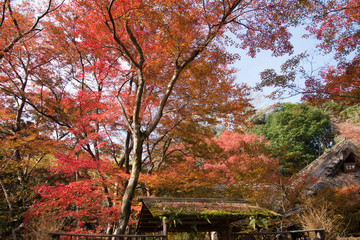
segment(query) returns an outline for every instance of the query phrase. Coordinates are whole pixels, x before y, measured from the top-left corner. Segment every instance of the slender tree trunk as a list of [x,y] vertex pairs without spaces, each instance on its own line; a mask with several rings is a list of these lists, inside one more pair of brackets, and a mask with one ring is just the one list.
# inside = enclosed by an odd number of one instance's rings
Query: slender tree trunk
[[118,164],[119,167],[125,167],[125,171],[128,175],[130,173],[130,169],[129,162],[130,154],[132,150],[133,146],[133,142],[132,144],[131,139],[132,136],[131,131],[128,130],[127,133],[125,144],[124,156],[122,156]]
[[8,194],[8,190],[7,190],[5,185],[3,181],[2,180],[1,178],[0,180],[0,184],[2,188],[4,195],[6,201],[10,212],[13,210],[11,200],[10,202],[10,198]]
[[131,174],[122,199],[121,211],[119,219],[119,227],[115,230],[115,234],[124,234],[130,217],[131,211],[131,203],[134,196],[138,181],[141,169],[142,157],[143,146],[144,138],[143,134],[139,131],[139,132],[133,135],[133,158]]

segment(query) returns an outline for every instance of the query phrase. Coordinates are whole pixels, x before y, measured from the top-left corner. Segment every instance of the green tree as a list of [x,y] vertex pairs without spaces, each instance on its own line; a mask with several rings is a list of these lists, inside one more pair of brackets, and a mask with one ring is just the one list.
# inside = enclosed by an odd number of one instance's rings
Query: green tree
[[264,134],[271,144],[271,148],[275,157],[280,157],[283,168],[284,174],[290,174],[295,172],[302,168],[314,160],[325,151],[324,150],[332,145],[334,140],[334,130],[331,124],[330,117],[318,108],[312,107],[304,103],[294,104],[290,103],[286,103],[275,108],[271,111],[266,113],[261,113],[251,118],[255,125],[253,131],[259,134]]

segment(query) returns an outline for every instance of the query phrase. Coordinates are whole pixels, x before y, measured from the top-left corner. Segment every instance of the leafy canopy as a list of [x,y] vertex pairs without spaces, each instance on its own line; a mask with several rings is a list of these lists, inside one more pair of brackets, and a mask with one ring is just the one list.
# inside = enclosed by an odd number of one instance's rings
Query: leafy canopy
[[324,152],[324,150],[332,145],[334,140],[334,130],[331,124],[330,117],[319,109],[310,106],[304,103],[297,104],[285,103],[264,114],[262,118],[258,116],[253,117],[254,120],[257,119],[253,131],[257,133],[262,134],[266,137],[271,144],[273,155],[281,158],[283,166],[285,172],[290,173],[299,170],[314,160]]
[[144,179],[146,185],[151,193],[157,196],[190,197],[222,197],[226,196],[230,198],[252,198],[256,195],[258,190],[255,185],[259,184],[273,182],[278,168],[278,162],[274,159],[268,157],[269,154],[266,141],[254,134],[242,133],[244,134],[225,131],[217,138],[207,139],[205,144],[208,153],[199,155],[196,151],[202,152],[204,150],[192,148],[192,154],[178,154],[170,161],[164,163],[160,169]]
[[[306,27],[310,34],[321,42],[317,46],[319,52],[316,54],[325,54],[332,53],[336,63],[333,65],[321,66],[321,70],[315,70],[309,54],[303,53],[293,57],[285,62],[281,67],[280,74],[273,69],[268,69],[261,73],[262,82],[258,86],[258,88],[269,86],[277,88],[271,96],[276,97],[281,96],[286,92],[291,95],[296,94],[302,94],[303,100],[316,104],[320,104],[330,99],[337,102],[345,102],[350,105],[360,103],[360,80],[359,82],[360,50],[359,45],[360,39],[359,0],[337,0],[333,1],[323,1],[315,2],[314,8],[309,14],[309,20]],[[303,81],[302,85],[295,84],[299,78]],[[310,64],[310,67],[304,67],[305,63]]]

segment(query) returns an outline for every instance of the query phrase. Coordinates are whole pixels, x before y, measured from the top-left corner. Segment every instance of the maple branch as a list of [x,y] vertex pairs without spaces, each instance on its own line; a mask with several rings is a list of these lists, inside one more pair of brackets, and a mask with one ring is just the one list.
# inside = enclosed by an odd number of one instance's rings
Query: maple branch
[[120,97],[117,95],[116,97],[119,103],[123,114],[125,119],[130,131],[133,133],[134,133],[134,129],[132,127],[131,121],[127,114],[124,106]]
[[220,29],[226,24],[226,20],[240,3],[243,0],[238,0],[231,6],[229,8],[222,18],[218,24],[212,25],[217,28],[213,31],[209,30],[208,34],[202,43],[199,44],[196,49],[192,52],[188,58],[183,61],[179,66],[178,64],[180,53],[175,60],[175,67],[174,72],[170,80],[163,96],[160,101],[158,109],[153,120],[148,127],[144,132],[144,136],[149,136],[151,132],[153,132],[160,121],[163,115],[163,110],[175,84],[184,68],[198,56],[211,42],[216,36]]
[[[213,25],[212,27],[213,27],[217,26],[219,30],[223,25],[224,25],[230,22],[226,19],[237,10],[236,9],[240,4],[240,3],[245,0],[236,0],[227,10],[224,3],[223,6],[224,6],[223,10],[224,10],[222,18],[218,23]],[[230,5],[230,3],[227,4]]]
[[201,45],[195,50],[192,53],[180,66],[177,66],[178,59],[176,59],[176,63],[173,75],[169,82],[164,94],[162,98],[161,99],[158,109],[153,120],[148,127],[144,132],[145,136],[149,136],[151,132],[153,132],[160,121],[163,115],[163,111],[167,101],[170,95],[175,84],[179,77],[181,72],[188,64],[194,60],[199,53],[203,51],[205,47],[209,44],[211,40],[208,39],[203,45]]
[[10,211],[12,211],[13,210],[11,202],[8,194],[8,190],[6,188],[4,183],[2,179],[0,177],[0,184],[3,190],[4,196],[5,198]]
[[125,25],[126,31],[131,41],[139,55],[139,61],[137,65],[135,65],[137,72],[137,84],[138,82],[136,93],[136,97],[135,104],[133,112],[133,123],[135,124],[134,129],[135,132],[140,130],[140,126],[138,124],[140,119],[139,114],[140,114],[141,104],[143,93],[145,83],[143,75],[143,66],[144,60],[145,62],[144,55],[142,49],[139,44],[132,32],[129,26],[127,21],[126,20]]
[[41,110],[33,103],[27,99],[26,98],[26,103],[30,105],[35,111],[44,116],[52,120],[53,121],[57,124],[64,127],[71,128],[72,126],[67,123],[63,123],[59,120],[53,116],[48,114]]
[[164,134],[151,145],[153,145],[151,151],[150,148],[150,142],[148,136],[147,139],[147,148],[148,148],[147,150],[149,159],[153,158],[151,156],[151,155],[155,148],[160,142],[164,140],[165,137],[169,134],[170,130],[169,130],[164,133],[166,134]]
[[138,83],[136,91],[135,105],[134,107],[133,114],[134,132],[135,134],[140,133],[140,117],[141,103],[144,89],[145,83],[143,76],[142,68],[137,68],[137,83]]
[[82,145],[81,146],[84,150],[90,154],[93,159],[97,159],[96,156],[91,149],[90,145],[88,143],[86,144],[84,145],[86,146]]
[[159,169],[165,160],[169,156],[174,152],[176,151],[176,149],[171,151],[167,153],[168,150],[171,144],[171,140],[173,139],[169,138],[165,143],[163,147],[161,160],[159,162],[157,168],[158,166],[158,170]]
[[[178,126],[183,120],[179,119],[181,120],[178,121],[168,130],[159,138],[153,143],[152,149],[150,152],[150,149],[147,149],[149,157],[150,161],[151,160],[151,156],[150,156],[154,150],[155,147],[164,140],[166,136],[170,134],[170,132]],[[161,161],[159,162],[163,162],[165,159],[169,154],[165,154],[169,147],[170,147],[171,141],[172,138],[170,137],[169,136],[168,140],[165,140],[165,143],[164,147],[163,148]],[[169,146],[165,147],[166,144],[167,146],[167,141]],[[147,139],[149,140],[148,136]],[[148,144],[147,147],[149,148]],[[149,173],[152,171],[148,172]]]
[[5,19],[6,4],[8,0],[3,0],[5,1],[1,4],[3,4],[2,8],[1,19],[0,24],[0,28],[2,26]]
[[125,172],[128,173],[129,173],[129,157],[131,152],[133,148],[133,142],[131,136],[131,134],[128,130],[125,142],[125,146],[124,155],[121,157],[119,163],[118,161],[118,166],[121,167],[125,164]]
[[150,145],[149,138],[147,138],[146,141],[146,145],[147,157],[144,159],[143,164],[148,157],[150,166],[148,170],[147,169],[147,174],[151,174],[152,169],[154,168],[154,164],[152,158],[152,154],[153,150],[154,149],[150,150]]
[[160,102],[158,109],[153,120],[148,127],[144,132],[145,137],[146,136],[149,136],[151,132],[153,132],[160,121],[162,117],[164,108],[169,97],[176,82],[180,75],[181,71],[181,69],[183,69],[184,65],[182,68],[179,68],[175,66],[175,69],[172,77]]
[[[137,71],[137,83],[138,83],[137,87],[135,104],[133,112],[133,122],[135,125],[133,129],[131,126],[131,122],[125,114],[126,121],[134,135],[140,129],[138,123],[140,118],[139,117],[142,96],[145,83],[143,77],[143,64],[145,60],[143,52],[140,46],[132,32],[126,20],[125,25],[125,29],[131,41],[139,55],[139,62],[136,62],[134,58],[129,51],[125,45],[118,37],[116,33],[116,26],[115,21],[111,12],[112,7],[115,0],[111,0],[108,10],[109,17],[112,25],[112,28],[108,25],[107,20],[105,23],[112,32],[113,33],[113,37],[117,43],[118,43],[125,53],[129,58],[132,64],[136,67]],[[118,96],[116,96],[121,106],[123,113],[126,113],[123,105]]]
[[233,21],[233,22],[239,25],[244,27],[249,30],[257,31],[257,29],[251,26],[245,24],[236,20]]
[[357,100],[360,99],[360,97],[342,94],[337,94],[325,91],[320,92],[319,90],[315,91],[303,90],[295,86],[293,87],[288,87],[292,92],[293,90],[293,94],[287,93],[290,95],[285,96],[281,96],[285,93],[284,91],[286,90],[280,91],[281,90],[276,90],[272,93],[266,96],[268,97],[275,100],[278,99],[285,100],[301,94],[303,95],[306,94],[322,94],[327,95],[327,99],[328,98],[331,96],[343,98],[348,98]]
[[348,7],[341,7],[337,9],[330,9],[325,6],[322,4],[320,5],[324,8],[326,9],[324,10],[328,11],[323,14],[324,16],[328,15],[332,13],[337,13],[347,10],[359,9],[360,7],[360,5],[356,6]]
[[129,80],[124,81],[122,85],[120,87],[116,95],[116,98],[118,101],[122,110],[122,112],[125,118],[127,124],[131,132],[134,133],[134,129],[132,128],[132,124],[130,118],[129,118],[127,113],[126,112],[125,108],[119,95],[120,95],[120,93],[124,85],[132,79],[127,79]]
[[21,31],[16,19],[14,18],[12,9],[10,4],[10,0],[9,0],[8,4],[8,8],[10,16],[15,26],[19,33],[20,35],[21,33]]
[[139,55],[139,62],[137,68],[141,69],[145,60],[144,59],[144,55],[142,49],[139,44],[132,32],[128,24],[128,21],[126,21],[125,24],[126,31],[130,39],[133,44]]
[[[160,161],[158,162],[157,169],[159,169],[159,168],[165,160],[174,150],[167,154],[166,153],[169,148],[171,144],[172,139],[171,138],[167,138],[169,139],[165,140],[162,150],[161,155]],[[147,149],[149,160],[149,162],[151,165],[147,171],[147,174],[151,174],[155,166],[155,164],[153,163],[151,155],[154,150],[154,146],[150,152],[150,147],[148,143],[147,145]]]
[[[331,96],[339,97],[343,98],[347,98],[360,99],[360,97],[348,95],[342,94],[337,94],[329,92],[324,91],[323,93],[328,95]],[[304,92],[307,93],[320,93],[317,91],[307,91],[309,92]]]
[[112,34],[114,39],[119,45],[126,55],[130,60],[130,61],[134,66],[138,67],[138,64],[133,57],[125,45],[120,39],[117,35],[116,30],[116,24],[112,14],[111,11],[114,1],[115,0],[112,0],[110,3],[108,8],[107,11],[108,12],[111,24],[111,27],[108,22],[109,21],[105,21],[105,23],[108,28]]
[[[105,125],[104,128],[105,133],[107,136],[110,142],[112,150],[115,152],[116,151],[114,145],[115,147],[115,144],[111,138],[111,134],[110,136],[109,131]],[[112,157],[116,164],[119,166],[119,163],[116,157],[116,155],[115,157],[113,153],[112,156]]]
[[57,6],[52,9],[51,10],[51,6],[52,0],[49,0],[48,5],[46,10],[42,15],[38,16],[36,22],[35,22],[30,30],[30,31],[34,30],[41,19],[46,15],[50,13],[55,11],[61,7],[61,5],[66,1],[64,0]]
[[183,150],[181,149],[173,149],[163,156],[162,160],[159,162],[157,170],[158,168],[159,170],[161,166],[164,161],[165,160],[175,152],[180,152],[181,154],[181,155],[185,156],[189,156],[189,154]]
[[[4,70],[2,66],[0,64],[0,69],[7,75],[9,79],[17,90],[18,92],[22,92],[21,91],[19,87],[16,83],[12,76],[7,72],[9,71]],[[14,65],[11,61],[7,60],[9,65],[10,65],[11,69],[20,82],[23,83],[22,77],[21,76]]]
[[[74,46],[78,54],[80,59],[79,60],[81,65],[82,77],[81,82],[76,79],[76,77],[73,78],[78,82],[82,84],[84,83],[85,73],[85,66],[82,52],[81,51],[78,47],[78,45],[74,37],[69,35],[68,37]],[[62,27],[65,31],[65,28],[63,26]]]
[[[18,34],[10,43],[10,44],[0,51],[0,61],[5,55],[5,53],[9,52],[14,46],[14,45],[27,35],[36,30],[40,31],[42,30],[36,29],[36,28],[42,18],[43,18],[48,14],[56,10],[66,1],[64,0],[57,6],[52,9],[51,10],[51,6],[52,0],[49,0],[49,3],[46,10],[41,15],[37,17],[32,27],[26,31],[22,33],[16,19],[13,15],[12,8],[11,10],[10,0],[8,0],[7,6],[8,6],[9,13],[14,24],[18,32]],[[1,25],[4,20],[5,16],[3,15],[2,19]],[[4,14],[5,13],[4,6],[3,9],[3,14]],[[6,0],[5,1],[4,5],[5,7]]]
[[25,174],[23,175],[26,175],[25,179],[28,179],[31,174],[36,168],[36,167],[43,159],[45,155],[43,155],[38,159],[35,158],[37,157],[34,157],[35,161],[35,163],[33,167],[32,168],[28,168],[25,170]]

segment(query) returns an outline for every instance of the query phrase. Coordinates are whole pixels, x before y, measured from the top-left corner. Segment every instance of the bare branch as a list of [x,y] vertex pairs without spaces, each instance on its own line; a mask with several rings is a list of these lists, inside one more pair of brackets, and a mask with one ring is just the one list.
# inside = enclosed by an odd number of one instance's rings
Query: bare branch
[[124,105],[120,96],[119,97],[122,87],[129,81],[130,81],[130,79],[128,80],[123,83],[119,89],[117,94],[116,97],[116,98],[118,101],[122,110],[123,114],[129,129],[133,134],[134,132],[134,130],[132,126],[132,122],[127,113],[126,112]]

